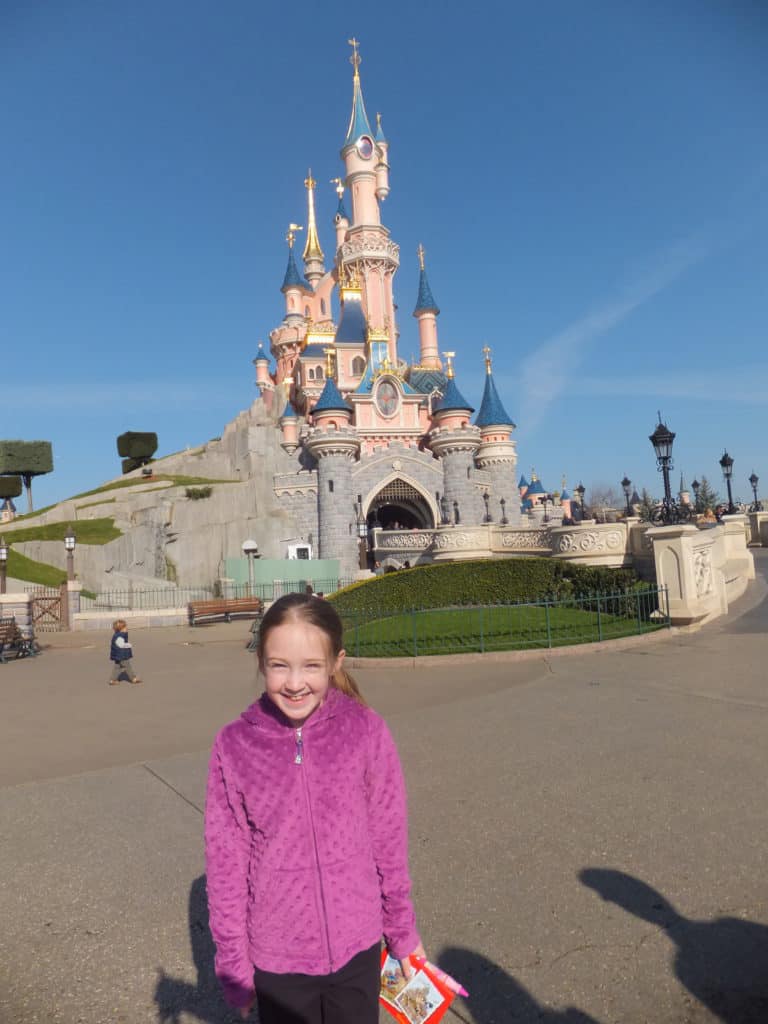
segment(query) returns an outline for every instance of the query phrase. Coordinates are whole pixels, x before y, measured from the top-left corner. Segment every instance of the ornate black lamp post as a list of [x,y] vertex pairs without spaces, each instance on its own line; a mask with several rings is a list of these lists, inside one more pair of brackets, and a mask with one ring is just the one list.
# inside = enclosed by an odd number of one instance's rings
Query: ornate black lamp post
[[508,525],[508,519],[506,515],[506,502],[503,496],[500,499],[500,505],[502,514],[500,522],[501,522],[501,525]]
[[483,499],[485,506],[485,511],[484,522],[489,523],[493,521],[490,513],[489,502],[490,498],[487,489],[483,494]]
[[648,437],[654,447],[659,469],[663,476],[664,486],[664,497],[660,507],[655,512],[652,518],[652,522],[666,525],[689,521],[691,517],[691,510],[689,506],[679,504],[672,498],[670,482],[670,472],[673,467],[672,456],[672,447],[676,435],[662,421],[659,413],[659,422],[653,434]]
[[368,568],[368,546],[367,542],[368,534],[368,528],[366,520],[363,513],[361,498],[359,495],[357,506],[357,531],[359,551],[359,567],[362,571]]
[[0,594],[6,594],[7,576],[7,566],[8,548],[4,538],[0,536]]
[[454,525],[460,525],[460,512],[458,502],[456,499],[453,503],[454,519]]
[[697,513],[701,511],[699,501],[699,491],[701,486],[700,482],[696,479],[694,479],[691,486],[694,493],[694,508]]
[[548,506],[549,502],[553,501],[552,495],[548,493],[544,493],[542,502],[544,507],[544,513],[542,521],[547,524],[550,520],[548,510]]
[[632,516],[633,512],[630,501],[632,483],[630,479],[625,475],[621,482],[621,485],[625,496],[626,506],[626,514],[628,517]]
[[719,462],[726,482],[728,495],[728,507],[727,511],[728,515],[736,513],[736,509],[733,503],[732,496],[732,488],[731,481],[732,477],[734,461],[725,450]]
[[585,489],[584,484],[580,482],[578,486],[574,488],[574,492],[577,496],[579,501],[582,518],[585,518],[585,512],[584,499]]
[[749,510],[755,512],[758,511],[762,511],[762,504],[758,498],[757,489],[759,478],[753,471],[748,479],[753,492],[753,502]]
[[74,581],[74,553],[76,545],[76,537],[70,524],[67,530],[64,540],[65,549],[67,553],[67,581]]

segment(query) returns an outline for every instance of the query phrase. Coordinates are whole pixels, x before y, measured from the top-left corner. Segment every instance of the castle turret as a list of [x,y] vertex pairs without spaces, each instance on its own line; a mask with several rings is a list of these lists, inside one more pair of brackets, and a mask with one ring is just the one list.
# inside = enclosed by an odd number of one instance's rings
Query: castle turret
[[436,319],[440,311],[433,297],[425,269],[425,251],[421,243],[417,250],[420,268],[419,286],[416,306],[413,315],[418,321],[418,325],[420,345],[420,365],[425,368],[441,370],[442,366],[438,352],[437,323]]
[[303,253],[303,259],[305,266],[305,277],[312,286],[325,274],[324,261],[324,255],[320,245],[317,229],[314,201],[314,193],[316,186],[316,182],[311,173],[311,168],[304,183],[307,190],[308,202],[308,215],[306,243]]
[[285,297],[286,305],[286,321],[293,321],[303,318],[303,303],[302,299],[303,293],[307,286],[307,282],[302,278],[296,265],[293,248],[297,231],[303,230],[302,226],[291,223],[286,238],[289,250],[288,261],[281,290]]
[[269,370],[269,360],[263,348],[263,343],[259,340],[257,356],[253,361],[256,371],[256,385],[259,389],[260,395],[263,396],[266,390],[270,390],[274,387]]
[[481,496],[472,482],[473,456],[480,443],[480,430],[469,422],[473,408],[461,394],[455,382],[452,361],[454,353],[444,353],[447,361],[447,381],[443,396],[433,405],[432,415],[433,427],[428,436],[430,448],[442,463],[444,483],[444,497],[447,503],[447,511],[450,519],[470,524],[481,522],[484,509]]
[[510,437],[515,425],[499,398],[492,376],[491,350],[486,346],[483,350],[485,358],[486,372],[485,385],[480,409],[474,423],[480,430],[481,443],[476,452],[475,461],[478,468],[485,470],[490,479],[489,491],[494,506],[503,498],[509,503],[510,514],[507,518],[513,523],[519,523],[519,503],[514,498],[516,465],[517,461],[516,444]]
[[356,40],[352,40],[353,52],[350,60],[354,67],[352,111],[341,155],[346,167],[346,185],[350,189],[352,205],[352,222],[354,226],[361,225],[371,226],[380,224],[380,215],[376,191],[376,172],[377,148],[367,115],[363,97],[359,69],[361,61]]
[[[289,397],[279,423],[283,437],[282,446],[284,450],[290,454],[295,451],[298,446],[298,420],[296,412],[291,402]],[[294,382],[289,376],[284,382],[287,386],[289,393],[293,383]]]
[[352,467],[359,454],[360,442],[355,431],[351,426],[352,410],[341,395],[331,374],[330,359],[325,386],[311,414],[313,428],[306,439],[306,446],[317,461],[318,487],[318,513],[320,558],[339,558],[341,576],[352,577],[357,569],[356,542],[350,544],[350,538],[356,537],[356,516],[352,480]]

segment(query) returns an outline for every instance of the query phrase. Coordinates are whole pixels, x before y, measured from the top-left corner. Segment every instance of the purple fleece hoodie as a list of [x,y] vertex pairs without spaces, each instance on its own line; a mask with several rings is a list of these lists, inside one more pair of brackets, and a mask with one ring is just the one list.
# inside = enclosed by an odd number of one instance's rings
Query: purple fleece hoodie
[[385,722],[374,712],[332,688],[323,702],[298,731],[265,694],[218,734],[211,754],[205,817],[207,885],[211,931],[216,945],[216,974],[232,1007],[246,1006],[254,996],[253,965],[274,973],[329,974],[384,937],[388,948],[395,958],[405,958],[419,943],[410,895],[405,787],[397,751]]

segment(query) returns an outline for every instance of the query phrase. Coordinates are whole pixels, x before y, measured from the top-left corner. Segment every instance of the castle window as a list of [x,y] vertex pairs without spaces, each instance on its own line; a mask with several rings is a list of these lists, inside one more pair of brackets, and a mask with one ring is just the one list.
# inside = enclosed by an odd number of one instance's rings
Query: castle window
[[309,368],[307,371],[307,376],[309,380],[314,380],[315,378],[315,374],[313,368]]
[[334,493],[334,481],[329,479],[328,484],[328,488],[330,493]]
[[320,303],[321,309],[321,314],[325,315],[326,313],[326,306],[325,299],[321,299]]
[[365,362],[362,357],[358,356],[353,359],[352,364],[352,376],[360,376],[364,373],[365,367]]
[[307,305],[304,310],[304,314],[305,318],[309,318],[310,316],[310,307]]
[[322,365],[315,367],[315,378],[318,380],[323,379],[324,375],[324,371]]

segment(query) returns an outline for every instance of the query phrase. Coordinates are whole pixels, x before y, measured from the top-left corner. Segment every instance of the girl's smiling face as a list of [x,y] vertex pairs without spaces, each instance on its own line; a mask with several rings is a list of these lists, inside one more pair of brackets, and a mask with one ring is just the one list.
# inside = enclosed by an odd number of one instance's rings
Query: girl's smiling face
[[272,628],[266,638],[263,658],[260,667],[265,678],[266,692],[273,702],[294,725],[299,726],[324,702],[333,675],[342,665],[346,653],[342,650],[337,657],[333,657],[327,636],[321,629],[297,618]]

